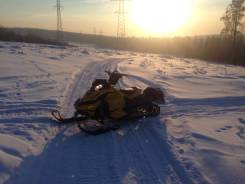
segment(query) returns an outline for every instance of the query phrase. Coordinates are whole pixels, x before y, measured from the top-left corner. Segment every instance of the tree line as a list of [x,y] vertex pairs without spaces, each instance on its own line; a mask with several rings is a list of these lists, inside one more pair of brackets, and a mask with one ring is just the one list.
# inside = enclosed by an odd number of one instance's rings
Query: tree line
[[3,41],[19,42],[32,43],[48,44],[57,45],[66,45],[65,43],[61,43],[56,41],[56,40],[44,38],[39,36],[34,33],[22,34],[17,33],[11,29],[5,28],[2,26],[0,26],[0,40]]
[[91,39],[86,43],[93,43],[101,47],[105,48],[125,50],[129,51],[146,52],[168,55],[171,55],[181,57],[192,58],[211,61],[219,63],[224,63],[228,64],[241,65],[245,66],[245,41],[237,43],[236,56],[234,60],[233,51],[233,42],[230,38],[221,37],[218,35],[214,35],[212,36],[206,36],[186,37],[164,38],[122,38],[118,39],[111,37],[99,37]]
[[180,57],[184,57],[200,59],[212,61],[220,63],[225,63],[245,66],[245,38],[243,33],[245,25],[243,21],[245,9],[244,0],[233,0],[226,9],[225,14],[221,17],[221,21],[224,23],[224,27],[219,35],[208,36],[186,37],[158,39],[151,38],[147,39],[139,39],[129,38],[116,40],[107,38],[105,39],[101,38],[100,42],[96,44],[109,47],[113,46],[114,48],[149,52],[161,53],[180,56]]

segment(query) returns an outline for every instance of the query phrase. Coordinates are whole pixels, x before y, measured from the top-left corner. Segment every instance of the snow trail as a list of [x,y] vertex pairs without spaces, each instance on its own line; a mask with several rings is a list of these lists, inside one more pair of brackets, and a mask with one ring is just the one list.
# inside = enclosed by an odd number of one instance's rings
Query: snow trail
[[[0,42],[0,86],[0,184],[23,184],[30,183],[45,184],[89,183],[122,184],[166,184],[207,184],[245,184],[244,168],[245,164],[245,102],[245,68],[226,65],[220,65],[183,58],[168,57],[159,55],[118,51],[83,46],[62,48],[44,45]],[[87,135],[79,130],[75,124],[60,125],[50,119],[50,111],[56,107],[66,116],[73,116],[73,102],[88,89],[95,78],[107,78],[106,70],[116,70],[129,75],[121,80],[119,86],[123,88],[135,86],[142,88],[149,86],[158,87],[162,89],[166,95],[166,105],[161,105],[161,113],[159,117],[126,122],[119,130],[96,136]]]
[[[132,122],[132,125],[123,128],[118,132],[109,132],[105,134],[97,136],[92,136],[86,135],[80,132],[75,125],[69,125],[62,128],[60,133],[47,145],[41,155],[31,158],[26,159],[22,165],[19,172],[8,183],[20,184],[31,183],[44,184],[48,183],[52,184],[57,183],[63,184],[70,183],[98,184],[135,183],[164,183],[168,182],[175,183],[192,183],[184,169],[173,156],[169,147],[166,141],[166,137],[159,138],[157,132],[151,127],[158,126],[164,130],[164,126],[158,120],[154,119],[143,122]],[[88,89],[93,79],[104,75],[104,71],[112,68],[116,68],[119,61],[104,60],[106,61],[100,61],[92,62],[80,72],[72,85],[74,89],[70,89],[69,93],[63,103],[63,107],[68,107],[62,110],[68,115],[71,115],[73,102],[83,93]]]

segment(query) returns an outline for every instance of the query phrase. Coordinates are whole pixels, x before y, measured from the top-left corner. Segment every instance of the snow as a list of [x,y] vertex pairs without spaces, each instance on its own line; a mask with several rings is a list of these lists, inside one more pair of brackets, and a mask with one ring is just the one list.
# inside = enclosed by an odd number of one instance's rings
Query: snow
[[[146,183],[182,183],[187,184],[191,183],[230,184],[245,184],[245,68],[231,65],[221,65],[185,58],[177,58],[170,56],[103,49],[87,45],[82,45],[74,47],[62,47],[47,45],[0,42],[0,184],[53,183],[67,184],[74,183],[104,183],[108,184],[121,183],[137,184]],[[129,75],[120,81],[119,87],[124,88],[135,86],[143,88],[150,86],[161,88],[166,95],[167,105],[161,105],[161,113],[159,117],[143,119],[135,122],[126,122],[119,130],[96,136],[87,135],[79,131],[76,125],[60,125],[51,120],[50,113],[51,109],[60,109],[65,116],[71,116],[73,112],[73,102],[87,90],[95,78],[106,78],[105,70],[116,70]]]

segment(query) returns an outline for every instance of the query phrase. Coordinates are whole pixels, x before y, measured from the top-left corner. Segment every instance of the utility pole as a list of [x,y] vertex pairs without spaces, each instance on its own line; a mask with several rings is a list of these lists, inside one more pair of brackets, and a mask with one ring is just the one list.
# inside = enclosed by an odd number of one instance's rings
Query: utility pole
[[100,36],[103,36],[103,29],[101,27],[99,32]]
[[61,11],[61,4],[60,0],[57,0],[56,6],[57,10],[57,41],[61,42],[63,38],[62,32],[63,32],[62,20]]
[[126,36],[125,15],[125,0],[111,0],[114,1],[118,1],[118,10],[115,12],[118,14],[117,29],[117,38],[121,38]]
[[95,35],[97,35],[97,30],[95,26],[93,29],[94,36]]

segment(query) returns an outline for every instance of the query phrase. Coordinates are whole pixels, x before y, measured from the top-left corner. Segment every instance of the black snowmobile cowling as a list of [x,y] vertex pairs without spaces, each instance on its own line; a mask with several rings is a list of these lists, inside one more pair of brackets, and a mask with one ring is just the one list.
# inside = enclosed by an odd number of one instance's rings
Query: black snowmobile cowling
[[[157,88],[153,88],[149,87],[143,90],[135,87],[128,89],[119,89],[115,87],[116,84],[121,77],[127,75],[116,72],[107,72],[109,75],[109,80],[102,79],[98,79],[94,80],[90,89],[81,97],[74,103],[75,112],[73,117],[69,119],[75,120],[76,118],[80,118],[95,120],[103,125],[105,120],[111,120],[117,122],[121,120],[129,120],[152,116],[156,116],[160,114],[160,107],[156,104],[165,104],[165,99],[164,94],[161,89]],[[57,112],[52,114],[56,119],[60,120],[59,116],[62,116]],[[68,121],[69,120],[61,118],[64,120]]]

